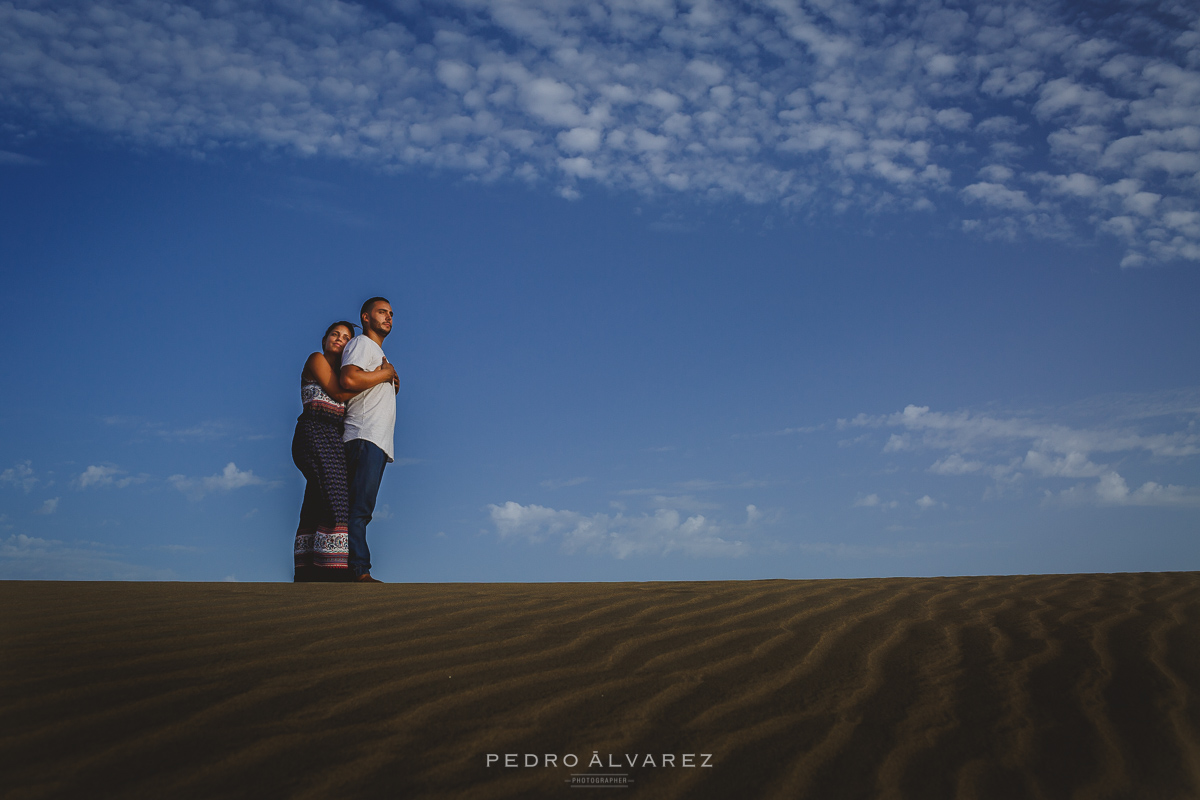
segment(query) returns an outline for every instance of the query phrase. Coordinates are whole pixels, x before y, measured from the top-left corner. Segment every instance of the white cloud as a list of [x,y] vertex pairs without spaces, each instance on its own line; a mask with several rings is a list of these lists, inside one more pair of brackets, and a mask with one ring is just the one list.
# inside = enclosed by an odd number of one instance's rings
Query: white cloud
[[1029,69],[1018,72],[1007,67],[996,67],[990,71],[982,81],[980,87],[986,94],[1007,98],[1020,97],[1028,94],[1041,84],[1045,76],[1042,71],[1035,69]]
[[1101,475],[1107,469],[1102,465],[1091,463],[1084,454],[1079,452],[1072,452],[1057,458],[1052,458],[1032,450],[1027,453],[1023,463],[1024,468],[1028,469],[1042,476],[1051,477],[1093,477]]
[[909,405],[903,411],[883,416],[861,415],[845,423],[850,426],[881,427],[902,427],[922,448],[951,449],[963,452],[1001,442],[1032,442],[1036,451],[1060,454],[1106,452],[1139,451],[1162,457],[1184,457],[1200,455],[1200,432],[1189,427],[1175,432],[1147,434],[1124,428],[1074,428],[1061,424],[1020,417],[1004,418],[964,411],[951,413],[932,411],[926,406]]
[[813,426],[791,427],[759,435],[782,436],[788,436],[798,434],[807,434],[816,432],[824,429],[824,425]]
[[560,147],[565,151],[571,153],[588,153],[597,150],[601,144],[601,132],[595,129],[578,127],[558,134],[557,139]]
[[1007,166],[996,164],[990,164],[983,167],[979,170],[979,175],[989,181],[999,183],[1003,183],[1012,179],[1015,174],[1013,170]]
[[438,79],[449,88],[464,92],[474,84],[474,68],[458,60],[443,60],[438,62],[436,72]]
[[161,545],[154,545],[147,549],[162,551],[175,554],[184,553],[191,554],[204,552],[202,548],[196,546],[176,544],[165,544]]
[[0,541],[0,580],[167,580],[176,577],[172,571],[147,567],[122,561],[112,549],[90,542],[65,543],[61,541],[16,534]]
[[[173,5],[111,0],[82,7],[20,0],[0,8],[0,103],[38,125],[86,128],[128,143],[200,153],[221,147],[249,147],[354,160],[383,168],[453,169],[486,181],[504,179],[544,183],[564,197],[578,197],[590,182],[632,193],[683,192],[715,200],[731,197],[813,213],[941,208],[985,235],[1079,237],[1112,236],[1111,217],[1129,213],[1133,222],[1120,231],[1130,264],[1200,258],[1200,235],[1185,226],[1164,237],[1167,215],[1197,213],[1200,66],[1181,33],[1196,32],[1200,13],[1190,5],[1114,7],[1103,15],[1080,15],[1072,5],[1029,1],[964,11],[937,1],[882,10],[868,2],[744,5],[729,3],[456,0],[422,6],[419,33],[376,6],[335,2],[305,6]],[[1144,182],[1143,194],[1130,199],[1090,190],[1131,178]],[[1013,173],[1010,180],[972,180],[982,166],[1001,163]],[[0,162],[21,164],[29,157],[8,153]],[[1149,53],[1143,41],[1165,43]]]
[[0,150],[0,165],[13,165],[28,166],[39,165],[42,163],[38,159],[25,155],[4,150]]
[[[557,541],[563,551],[569,553],[582,552],[623,558],[677,553],[699,557],[734,557],[751,552],[751,546],[737,536],[746,532],[746,526],[723,525],[697,514],[684,518],[676,509],[660,508],[652,514],[628,516],[623,513],[586,515],[576,512],[508,501],[502,505],[488,505],[490,516],[501,539],[521,539],[533,544]],[[752,515],[748,508],[748,524]]]
[[543,122],[558,127],[567,127],[579,125],[586,118],[581,109],[572,102],[576,93],[569,85],[547,77],[539,77],[520,84],[520,90],[526,110]]
[[1025,130],[1027,126],[1020,123],[1013,117],[1007,116],[993,116],[980,122],[976,127],[976,132],[982,136],[1013,137]]
[[49,515],[54,514],[57,510],[60,498],[58,497],[46,499],[40,508],[33,512],[34,514],[43,515]]
[[916,505],[923,510],[928,509],[937,505],[937,501],[932,498],[928,495],[925,495],[915,501]]
[[148,475],[129,476],[125,471],[114,465],[92,465],[79,475],[76,482],[80,488],[97,487],[108,487],[125,488],[131,485],[144,482],[148,479]]
[[1152,481],[1146,482],[1136,489],[1131,490],[1125,478],[1115,471],[1109,471],[1102,474],[1098,482],[1091,487],[1079,485],[1054,495],[1048,493],[1046,498],[1068,505],[1090,504],[1095,505],[1181,507],[1200,508],[1200,487],[1190,487],[1174,485],[1162,485]]
[[954,453],[935,462],[929,469],[931,473],[942,475],[960,475],[974,473],[984,469],[986,465],[981,461],[964,459],[960,454]]
[[423,459],[421,459],[410,457],[396,457],[392,463],[393,467],[409,466],[418,464],[425,463]]
[[8,483],[20,488],[28,494],[39,481],[33,472],[31,459],[16,463],[13,467],[0,471],[0,483]]
[[[175,442],[185,442],[210,441],[228,437],[239,433],[246,438],[252,440],[267,438],[260,434],[238,432],[228,423],[210,420],[178,427],[173,427],[161,422],[129,416],[114,415],[103,418],[106,425],[135,429],[138,438],[155,438]],[[293,179],[289,197],[290,207],[296,207],[296,197],[306,194],[322,197],[327,196],[335,188],[328,184],[298,179]],[[320,213],[335,214],[339,212],[324,208]]]
[[1105,120],[1118,114],[1126,104],[1108,96],[1102,90],[1081,85],[1070,78],[1063,77],[1051,80],[1041,86],[1039,101],[1034,105],[1034,113],[1042,119],[1068,113],[1074,118],[1080,120]]
[[196,500],[211,492],[230,491],[248,486],[260,485],[270,487],[277,486],[255,475],[250,470],[244,471],[239,470],[234,463],[230,462],[221,473],[203,478],[189,478],[180,474],[169,476],[168,481],[191,499]]
[[[1107,416],[1114,422],[1089,427],[1071,426],[1034,417],[935,411],[926,406],[908,405],[902,412],[877,416],[862,415],[850,420],[839,420],[839,427],[900,428],[903,432],[890,435],[888,452],[932,450],[951,450],[927,468],[928,473],[945,476],[982,475],[993,478],[998,486],[1025,480],[1053,480],[1069,478],[1097,478],[1090,487],[1078,486],[1049,496],[1065,502],[1096,502],[1125,505],[1190,505],[1195,502],[1197,490],[1150,481],[1131,491],[1124,478],[1109,465],[1092,459],[1098,453],[1128,461],[1138,457],[1156,462],[1189,460],[1200,456],[1200,402],[1194,390],[1155,396],[1119,396],[1080,404],[1073,412]],[[876,494],[858,500],[854,505],[873,506],[882,503]],[[1172,431],[1163,431],[1164,420],[1178,426]]]
[[1095,198],[1101,193],[1102,184],[1096,177],[1081,173],[1073,173],[1069,175],[1051,175],[1044,173],[1036,173],[1031,177],[1046,184],[1046,191],[1058,195],[1063,195],[1081,198]]
[[856,507],[861,507],[887,509],[895,508],[899,505],[898,501],[883,501],[878,494],[872,493],[856,500],[853,505]]
[[965,187],[960,194],[969,202],[979,202],[998,209],[1015,210],[1027,210],[1034,206],[1024,191],[1011,189],[1000,184],[988,182],[978,182]]

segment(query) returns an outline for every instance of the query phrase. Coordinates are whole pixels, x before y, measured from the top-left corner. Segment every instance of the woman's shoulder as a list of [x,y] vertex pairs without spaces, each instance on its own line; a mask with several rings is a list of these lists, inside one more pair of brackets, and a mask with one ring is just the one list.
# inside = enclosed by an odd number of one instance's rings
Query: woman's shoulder
[[302,372],[302,379],[307,378],[315,378],[315,369],[320,362],[325,361],[323,352],[313,352],[306,360]]

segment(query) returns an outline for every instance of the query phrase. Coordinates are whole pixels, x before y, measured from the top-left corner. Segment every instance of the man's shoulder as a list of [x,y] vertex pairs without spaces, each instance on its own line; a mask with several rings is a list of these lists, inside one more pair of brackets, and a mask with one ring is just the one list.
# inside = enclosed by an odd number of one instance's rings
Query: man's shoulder
[[356,335],[347,346],[352,343],[356,343],[360,346],[368,347],[382,350],[379,344],[374,341],[371,337],[365,334]]
[[366,355],[374,350],[382,352],[382,349],[368,336],[361,334],[352,339],[348,342],[343,350],[343,359],[348,354],[361,352]]

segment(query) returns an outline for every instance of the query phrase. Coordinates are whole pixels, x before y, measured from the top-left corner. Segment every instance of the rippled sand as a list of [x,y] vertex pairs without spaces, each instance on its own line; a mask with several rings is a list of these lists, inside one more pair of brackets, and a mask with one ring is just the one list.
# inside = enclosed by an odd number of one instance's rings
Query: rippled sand
[[[572,797],[571,774],[624,775],[626,789],[591,788],[586,791],[658,798],[1200,798],[1200,573],[1020,577],[620,584],[490,584],[350,585],[3,582],[0,669],[0,772],[5,797],[380,797]],[[533,757],[539,766],[504,767],[504,753],[523,765]],[[606,765],[588,767],[594,752]]]

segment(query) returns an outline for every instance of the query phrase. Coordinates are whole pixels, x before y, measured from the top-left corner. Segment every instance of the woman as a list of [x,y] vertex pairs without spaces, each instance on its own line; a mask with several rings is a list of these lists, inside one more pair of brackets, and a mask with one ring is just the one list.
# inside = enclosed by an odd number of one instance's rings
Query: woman
[[343,320],[329,326],[322,340],[322,352],[311,353],[301,374],[302,413],[298,419],[292,445],[293,460],[307,481],[294,548],[296,582],[349,580],[348,559],[348,500],[346,462],[342,438],[345,404],[356,393],[343,391],[338,378],[343,350],[354,334],[355,325]]

